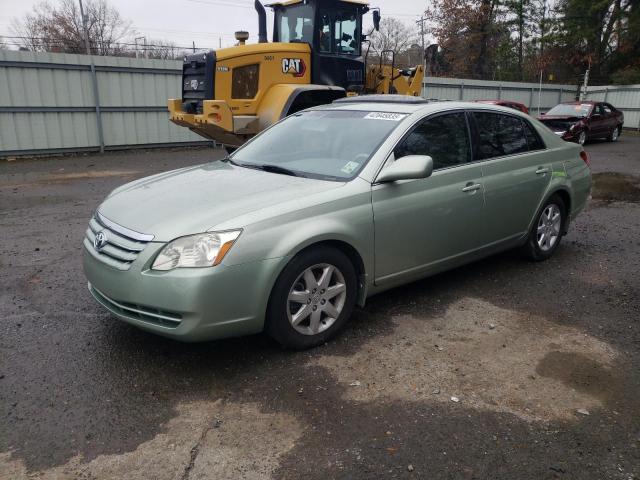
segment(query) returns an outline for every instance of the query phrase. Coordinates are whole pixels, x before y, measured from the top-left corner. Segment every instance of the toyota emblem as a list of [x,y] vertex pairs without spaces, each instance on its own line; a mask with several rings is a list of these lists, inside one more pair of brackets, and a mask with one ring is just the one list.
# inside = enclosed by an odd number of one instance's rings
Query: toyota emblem
[[199,85],[199,81],[196,79],[192,79],[190,83],[192,90],[197,90]]
[[108,240],[107,234],[104,230],[97,233],[94,240],[94,248],[98,251],[99,251],[107,244]]

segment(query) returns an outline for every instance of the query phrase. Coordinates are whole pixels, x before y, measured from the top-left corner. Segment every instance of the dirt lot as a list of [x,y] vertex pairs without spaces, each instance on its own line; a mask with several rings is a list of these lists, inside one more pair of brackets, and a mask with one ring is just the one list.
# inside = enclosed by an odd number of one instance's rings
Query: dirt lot
[[194,345],[180,344],[141,332],[110,317],[90,298],[80,266],[81,240],[92,210],[112,188],[131,179],[216,158],[220,152],[209,150],[134,152],[0,163],[0,415],[0,478],[89,479],[245,479],[412,478],[443,479],[640,479],[640,137],[623,136],[617,144],[588,144],[596,180],[594,199],[586,212],[579,217],[554,258],[544,263],[530,264],[511,252],[374,297],[356,315],[344,334],[330,344],[304,353],[283,351],[263,336]]

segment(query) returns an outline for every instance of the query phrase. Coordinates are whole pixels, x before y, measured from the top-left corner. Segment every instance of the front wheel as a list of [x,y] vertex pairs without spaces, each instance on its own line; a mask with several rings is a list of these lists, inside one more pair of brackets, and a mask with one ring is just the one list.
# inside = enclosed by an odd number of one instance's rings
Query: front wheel
[[530,232],[526,243],[524,247],[525,254],[534,261],[542,261],[550,258],[558,247],[561,240],[564,224],[566,220],[566,207],[562,199],[557,195],[553,195],[546,202],[538,214]]
[[586,131],[582,130],[584,131],[581,131],[578,137],[578,144],[583,145],[586,143],[587,137]]
[[284,347],[296,349],[310,348],[324,343],[341,329],[349,318],[355,305],[357,292],[357,276],[353,265],[347,256],[335,248],[323,246],[302,252],[294,257],[280,275],[273,289],[268,307],[266,329],[269,334]]

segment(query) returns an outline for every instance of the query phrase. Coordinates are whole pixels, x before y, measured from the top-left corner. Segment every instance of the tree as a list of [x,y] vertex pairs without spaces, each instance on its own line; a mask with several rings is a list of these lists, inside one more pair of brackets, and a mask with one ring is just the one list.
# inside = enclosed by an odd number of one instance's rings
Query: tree
[[147,57],[153,59],[177,59],[183,57],[183,49],[178,48],[175,43],[166,41],[159,39],[149,39],[147,46]]
[[[15,21],[12,27],[15,36],[21,37],[20,43],[29,50],[38,51],[55,51],[69,53],[86,53],[83,24],[77,0],[60,0],[54,5],[46,2],[36,5],[31,13],[27,14],[23,19]],[[123,20],[118,11],[105,0],[85,0],[84,8],[87,21],[87,26],[91,53],[101,55],[116,55],[122,53],[123,48],[119,43],[132,32],[130,22]]]
[[417,35],[415,30],[393,17],[383,17],[380,23],[380,30],[375,32],[371,36],[371,47],[374,57],[379,57],[383,51],[394,51],[396,58],[396,65],[407,66],[402,64],[407,62],[407,53],[411,46],[417,42]]
[[605,79],[609,71],[609,65],[616,52],[624,43],[623,37],[631,34],[623,26],[629,26],[630,13],[632,13],[633,0],[561,0],[559,8],[561,12],[562,34],[562,42],[575,53],[571,58],[572,65],[580,69],[591,68],[592,77]]
[[502,19],[504,14],[500,7],[500,0],[434,0],[432,8],[427,10],[427,15],[435,24],[433,31],[442,49],[444,63],[448,65],[449,70],[448,74],[478,78],[491,78],[495,65],[495,53],[502,42],[509,40],[509,33]]

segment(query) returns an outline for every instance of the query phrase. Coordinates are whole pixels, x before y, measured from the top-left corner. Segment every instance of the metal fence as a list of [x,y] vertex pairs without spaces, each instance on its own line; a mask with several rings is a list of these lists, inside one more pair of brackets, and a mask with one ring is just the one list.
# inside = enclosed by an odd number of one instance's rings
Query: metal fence
[[577,85],[565,85],[526,83],[490,81],[434,77],[424,79],[423,86],[423,97],[444,100],[455,100],[468,101],[488,99],[498,99],[516,101],[526,105],[532,115],[537,115],[541,112],[545,112],[560,102],[574,100],[578,90]]
[[[177,126],[168,121],[167,99],[178,97],[181,91],[182,61],[9,51],[0,51],[0,158],[10,156],[195,144],[212,144],[185,128]],[[526,104],[533,115],[546,111],[561,101],[574,100],[578,90],[577,85],[559,85],[505,82],[429,77],[424,80],[423,97],[446,100],[506,99]],[[640,129],[640,85],[620,87],[589,87],[587,99],[608,101],[625,113],[625,126]]]
[[0,157],[40,154],[193,144],[211,144],[197,135],[168,121],[167,98],[180,96],[182,63],[178,61],[10,51],[0,51]]
[[[499,99],[516,101],[524,104],[529,108],[531,115],[537,115],[541,112],[545,112],[560,102],[574,100],[579,93],[579,87],[575,85],[563,85],[489,81],[434,77],[424,79],[422,95],[426,98],[433,98],[441,100],[460,100],[469,101],[487,99]],[[625,114],[625,127],[640,130],[640,85],[629,86],[596,86],[588,87],[585,100],[605,101],[613,105]]]

